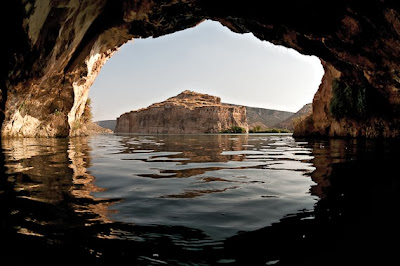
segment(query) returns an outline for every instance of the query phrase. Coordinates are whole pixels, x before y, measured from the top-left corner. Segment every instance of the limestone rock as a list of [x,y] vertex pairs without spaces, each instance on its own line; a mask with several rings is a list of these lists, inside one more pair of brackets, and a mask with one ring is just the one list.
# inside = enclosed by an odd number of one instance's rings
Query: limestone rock
[[[0,65],[0,121],[2,125],[1,136],[44,137],[65,137],[79,134],[81,118],[90,87],[103,65],[121,45],[134,38],[157,37],[195,26],[205,19],[217,20],[234,32],[243,33],[251,32],[260,39],[295,49],[303,54],[316,55],[324,62],[326,73],[323,81],[313,101],[313,114],[294,130],[297,135],[384,137],[400,137],[400,1],[386,0],[356,1],[337,1],[327,4],[323,1],[219,1],[201,0],[173,1],[148,1],[68,0],[63,1],[31,0],[27,1],[5,1],[1,9],[4,40]],[[376,96],[369,99],[368,106],[378,106],[362,116],[356,117],[333,117],[330,111],[330,104],[333,96],[332,83],[337,78],[351,87],[362,86]],[[334,72],[339,76],[333,77]]]
[[[386,138],[398,138],[400,135],[400,126],[399,128],[400,118],[397,109],[393,110],[388,103],[382,94],[378,93],[371,88],[367,88],[373,96],[369,97],[366,104],[373,107],[367,114],[360,117],[346,117],[338,118],[333,115],[331,111],[331,102],[335,95],[333,91],[333,85],[335,80],[346,79],[342,77],[344,74],[328,63],[322,61],[324,67],[325,73],[318,91],[314,97],[312,106],[313,110],[310,115],[299,123],[295,125],[294,136],[300,137],[307,136],[314,136],[347,137]],[[343,104],[346,108],[347,103]]]
[[115,130],[116,133],[127,133],[178,134],[183,133],[187,134],[206,133],[217,133],[235,126],[244,128],[248,133],[248,128],[246,112],[246,108],[242,106],[233,106],[221,104],[221,100],[219,97],[188,91],[184,91],[178,95],[170,98],[163,102],[156,103],[146,108],[123,114],[117,120],[117,124]]

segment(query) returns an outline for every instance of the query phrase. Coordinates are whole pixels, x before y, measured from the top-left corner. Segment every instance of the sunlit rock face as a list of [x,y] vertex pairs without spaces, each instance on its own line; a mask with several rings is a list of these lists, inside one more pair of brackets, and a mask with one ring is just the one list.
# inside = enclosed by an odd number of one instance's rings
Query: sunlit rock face
[[[315,55],[322,59],[329,76],[324,79],[313,103],[313,114],[295,130],[297,135],[392,137],[399,137],[400,97],[400,9],[398,1],[374,0],[367,3],[360,1],[336,1],[328,5],[322,1],[277,1],[270,3],[252,0],[247,2],[199,0],[175,1],[148,1],[66,0],[62,1],[46,0],[25,0],[4,2],[3,19],[5,41],[1,66],[0,102],[3,136],[48,137],[63,137],[82,133],[80,120],[90,87],[102,66],[120,46],[132,38],[152,36],[156,37],[192,27],[206,19],[218,21],[238,33],[251,32],[260,39],[295,49],[302,53]],[[337,109],[344,106],[352,105],[343,112]]]
[[248,128],[246,108],[242,106],[233,106],[222,104],[219,97],[189,91],[185,91],[178,95],[170,98],[163,102],[154,104],[146,108],[123,114],[117,120],[117,124],[115,130],[116,133],[129,133],[176,134],[183,133],[187,134],[206,133],[216,133],[236,127],[242,128],[247,132]]

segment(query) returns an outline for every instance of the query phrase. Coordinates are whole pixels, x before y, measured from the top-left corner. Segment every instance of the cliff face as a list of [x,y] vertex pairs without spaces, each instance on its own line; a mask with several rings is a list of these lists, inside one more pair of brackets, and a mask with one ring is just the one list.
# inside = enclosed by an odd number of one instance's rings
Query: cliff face
[[[314,97],[312,106],[313,110],[311,114],[299,123],[295,125],[294,136],[316,136],[349,137],[384,138],[398,138],[400,135],[400,116],[398,106],[389,104],[388,99],[378,91],[374,90],[370,85],[362,82],[358,83],[344,82],[345,79],[342,73],[326,62],[322,62],[324,67],[325,73],[319,89]],[[392,91],[393,97],[392,101],[398,96],[398,92]]]
[[203,133],[218,133],[234,126],[241,127],[248,131],[246,112],[246,107],[223,105],[219,97],[212,96],[189,91],[185,91],[175,97],[172,97],[163,102],[154,104],[146,108],[121,115],[117,120],[117,124],[115,130],[116,133],[151,133],[156,134],[160,133],[171,134],[184,133],[188,134]]
[[[327,73],[313,102],[313,115],[304,123],[296,129],[297,135],[303,135],[387,137],[399,137],[400,119],[400,2],[392,0],[348,1],[341,0],[329,3],[321,1],[277,1],[269,2],[252,0],[244,2],[199,0],[177,1],[154,1],[68,0],[64,1],[43,0],[9,1],[2,3],[1,16],[5,39],[2,43],[2,59],[0,65],[0,117],[3,136],[48,137],[72,136],[80,132],[81,118],[90,87],[105,61],[124,43],[136,37],[156,37],[194,26],[206,18],[220,22],[237,33],[251,32],[260,39],[295,49],[304,54],[314,54],[323,60]],[[349,110],[340,110],[341,102],[350,104]],[[343,92],[351,97],[353,101],[343,97]]]
[[[272,128],[277,125],[286,120],[286,119],[291,116],[295,113],[285,111],[281,111],[269,109],[251,107],[245,106],[246,110],[248,124],[250,129],[254,128],[255,126],[259,126],[260,129],[265,129]],[[114,132],[117,120],[105,120],[101,121],[94,122],[104,128],[110,129]],[[221,103],[222,105],[239,106],[234,104],[225,103]],[[311,104],[309,104],[309,108],[311,111]]]

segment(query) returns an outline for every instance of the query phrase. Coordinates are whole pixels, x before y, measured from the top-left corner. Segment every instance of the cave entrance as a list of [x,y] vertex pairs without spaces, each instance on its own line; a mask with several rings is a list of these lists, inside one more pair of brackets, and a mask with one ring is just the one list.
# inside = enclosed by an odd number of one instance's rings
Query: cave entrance
[[227,103],[283,111],[295,113],[306,104],[311,103],[314,95],[318,88],[324,73],[320,60],[314,56],[305,56],[292,49],[274,45],[268,42],[257,39],[252,33],[238,34],[231,31],[218,22],[207,20],[197,26],[157,38],[137,39],[122,46],[103,67],[91,88],[89,96],[92,100],[93,121],[114,120],[122,114],[129,111],[144,108],[156,102],[160,102],[178,94],[185,90],[189,90],[221,97],[222,102]]

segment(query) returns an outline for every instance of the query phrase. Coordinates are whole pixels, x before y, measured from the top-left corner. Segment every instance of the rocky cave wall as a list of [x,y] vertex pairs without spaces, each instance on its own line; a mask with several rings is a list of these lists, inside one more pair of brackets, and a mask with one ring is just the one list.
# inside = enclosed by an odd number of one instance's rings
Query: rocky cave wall
[[82,134],[84,127],[80,121],[90,87],[102,66],[120,46],[131,39],[151,36],[156,37],[194,26],[206,18],[218,21],[238,33],[251,32],[260,39],[295,49],[304,54],[317,55],[323,62],[326,73],[313,101],[313,114],[296,128],[296,135],[399,137],[400,91],[400,5],[398,1],[381,0],[361,1],[334,1],[330,2],[306,0],[296,1],[255,1],[167,0],[159,1],[145,0],[141,1],[125,0],[23,0],[2,2],[1,16],[3,28],[3,58],[1,65],[0,103],[3,136],[44,137],[62,137]]

